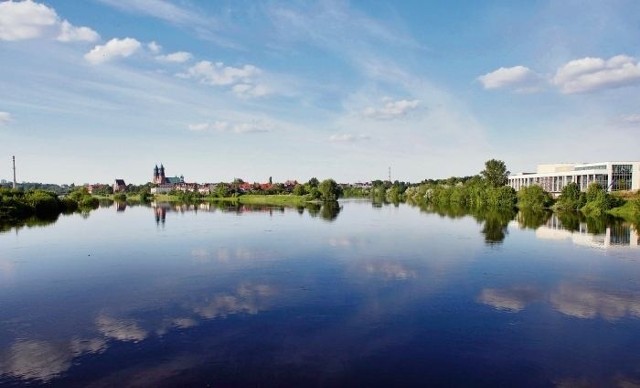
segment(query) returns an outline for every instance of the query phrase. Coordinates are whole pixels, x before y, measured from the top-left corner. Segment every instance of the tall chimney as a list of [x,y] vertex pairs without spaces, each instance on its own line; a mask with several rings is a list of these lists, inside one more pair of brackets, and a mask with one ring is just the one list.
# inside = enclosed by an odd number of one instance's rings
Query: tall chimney
[[16,173],[15,160],[15,156],[12,156],[13,170],[13,189],[16,189],[16,184],[17,186],[16,179]]

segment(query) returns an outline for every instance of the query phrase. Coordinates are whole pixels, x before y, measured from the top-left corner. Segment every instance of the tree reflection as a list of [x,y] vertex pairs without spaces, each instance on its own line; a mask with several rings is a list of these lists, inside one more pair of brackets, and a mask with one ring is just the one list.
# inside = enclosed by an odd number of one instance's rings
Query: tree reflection
[[517,215],[517,220],[521,228],[536,229],[541,226],[546,224],[550,218],[553,212],[542,210],[543,211],[526,210],[522,210]]
[[317,217],[320,211],[321,207],[322,206],[316,203],[308,203],[304,205],[311,217]]
[[484,222],[481,232],[485,237],[485,242],[490,245],[498,244],[502,243],[508,233],[508,223],[515,217],[516,212],[512,210],[494,210],[485,209],[487,210],[477,212],[472,215],[480,222]]
[[585,219],[581,214],[577,212],[568,211],[566,212],[560,212],[556,213],[557,217],[561,224],[563,229],[571,231],[579,231],[580,227],[581,219]]
[[337,201],[331,201],[327,202],[324,202],[321,209],[320,213],[320,217],[325,220],[330,221],[334,221],[337,217],[341,209],[341,207]]

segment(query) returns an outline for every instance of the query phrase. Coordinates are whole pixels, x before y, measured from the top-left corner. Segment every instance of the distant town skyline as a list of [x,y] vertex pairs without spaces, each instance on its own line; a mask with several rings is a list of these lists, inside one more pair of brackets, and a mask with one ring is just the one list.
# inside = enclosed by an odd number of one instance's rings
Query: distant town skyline
[[592,1],[483,2],[349,1],[335,0],[301,1],[90,0],[81,1],[0,1],[0,179],[12,180],[11,155],[16,156],[18,182],[75,183],[112,182],[116,177],[137,185],[152,180],[149,167],[163,162],[171,175],[184,175],[189,182],[220,182],[240,178],[250,181],[326,178],[347,182],[387,179],[389,165],[394,180],[417,182],[424,179],[477,174],[489,158],[503,160],[512,172],[533,170],[540,163],[637,160],[640,146],[640,2],[632,0]]

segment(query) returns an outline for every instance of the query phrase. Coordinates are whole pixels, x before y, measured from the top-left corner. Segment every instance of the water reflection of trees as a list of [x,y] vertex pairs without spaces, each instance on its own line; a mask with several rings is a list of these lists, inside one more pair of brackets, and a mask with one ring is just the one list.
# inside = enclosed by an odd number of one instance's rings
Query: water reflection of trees
[[518,223],[521,228],[532,229],[536,229],[541,226],[546,224],[553,212],[547,211],[543,211],[524,210],[517,213],[516,219]]
[[508,233],[508,223],[516,217],[516,212],[512,210],[482,208],[470,210],[457,205],[441,206],[428,205],[423,203],[413,203],[409,202],[411,205],[416,206],[423,212],[431,214],[437,214],[442,217],[446,217],[454,219],[462,218],[466,216],[471,216],[483,225],[481,231],[485,238],[485,242],[490,245],[502,243]]
[[515,217],[516,212],[512,210],[492,210],[478,211],[473,214],[474,218],[480,222],[483,222],[483,226],[481,232],[485,237],[485,242],[490,245],[502,243],[508,233],[508,224]]
[[166,223],[166,214],[169,212],[177,212],[181,213],[190,212],[211,212],[234,213],[240,215],[246,213],[267,213],[271,216],[276,213],[280,214],[285,213],[288,209],[293,210],[301,215],[307,212],[313,218],[317,217],[329,221],[335,220],[342,209],[338,201],[334,201],[321,203],[307,203],[301,206],[266,205],[252,204],[243,204],[236,202],[229,202],[222,201],[218,202],[204,203],[195,204],[162,202],[154,202],[149,205],[154,211],[156,223]]
[[54,215],[49,217],[31,217],[26,219],[20,220],[0,220],[0,233],[9,231],[13,229],[17,231],[25,227],[30,228],[47,226],[54,223],[59,219],[59,215]]

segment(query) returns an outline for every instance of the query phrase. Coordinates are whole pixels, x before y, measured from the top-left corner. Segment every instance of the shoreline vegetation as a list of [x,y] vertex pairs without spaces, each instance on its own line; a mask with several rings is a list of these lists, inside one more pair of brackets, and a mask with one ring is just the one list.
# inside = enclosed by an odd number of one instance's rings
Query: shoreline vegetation
[[504,162],[493,159],[485,162],[485,168],[479,175],[435,180],[429,179],[417,184],[376,180],[367,186],[339,185],[333,179],[319,180],[313,177],[306,183],[288,187],[277,183],[264,190],[257,183],[248,191],[239,190],[241,184],[247,185],[240,179],[230,183],[218,183],[207,195],[194,191],[181,191],[175,190],[165,194],[151,194],[152,184],[137,186],[129,185],[126,193],[114,193],[107,184],[101,191],[90,194],[85,187],[65,186],[71,190],[65,195],[39,188],[19,189],[0,188],[0,224],[18,224],[32,218],[55,220],[59,215],[78,211],[87,212],[98,207],[100,200],[137,203],[164,202],[198,203],[205,202],[225,202],[237,204],[288,206],[303,206],[310,203],[334,202],[341,198],[369,198],[374,204],[407,202],[423,209],[430,208],[436,212],[456,215],[465,214],[476,215],[501,213],[501,220],[510,214],[514,217],[518,211],[528,215],[529,220],[545,218],[534,215],[551,211],[566,219],[578,217],[597,218],[613,216],[640,226],[640,192],[608,192],[596,183],[592,183],[584,193],[576,183],[566,185],[556,200],[538,185],[523,188],[517,192],[507,185],[509,172]]

